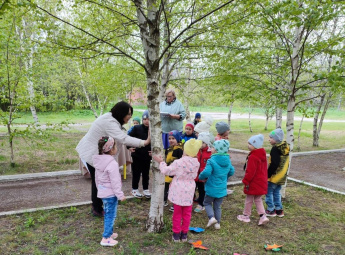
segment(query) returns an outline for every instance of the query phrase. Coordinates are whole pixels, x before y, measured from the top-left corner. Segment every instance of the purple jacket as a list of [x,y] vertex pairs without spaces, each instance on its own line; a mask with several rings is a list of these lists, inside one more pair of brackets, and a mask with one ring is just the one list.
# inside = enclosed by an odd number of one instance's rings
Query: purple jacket
[[160,171],[164,174],[170,176],[174,176],[172,181],[170,185],[168,197],[169,201],[177,205],[184,206],[189,206],[193,204],[193,197],[195,190],[196,185],[194,179],[196,178],[200,164],[197,158],[193,158],[189,156],[184,156],[181,158],[173,161],[169,166],[164,162],[160,162]]
[[121,191],[122,186],[121,175],[119,171],[119,167],[113,156],[109,155],[95,155],[92,157],[95,169],[95,179],[96,185],[98,190],[97,197],[102,198],[114,197],[115,196],[120,200],[124,198],[124,194],[122,190]]

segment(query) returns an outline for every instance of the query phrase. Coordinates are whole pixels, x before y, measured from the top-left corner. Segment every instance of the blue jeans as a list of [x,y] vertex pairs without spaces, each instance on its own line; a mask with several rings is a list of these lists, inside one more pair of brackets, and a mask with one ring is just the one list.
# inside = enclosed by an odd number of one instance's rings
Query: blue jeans
[[218,198],[211,197],[207,195],[205,195],[204,202],[205,209],[209,219],[213,217],[220,223],[221,217],[221,205],[224,197]]
[[117,197],[115,196],[116,197],[102,198],[103,204],[103,208],[105,213],[104,218],[104,228],[103,237],[105,238],[109,238],[113,233],[113,228],[114,222],[116,218],[118,201]]
[[276,210],[281,210],[283,209],[281,201],[281,196],[280,192],[281,188],[281,185],[278,185],[271,182],[268,182],[268,188],[266,196],[265,201],[267,205],[267,210],[271,211]]

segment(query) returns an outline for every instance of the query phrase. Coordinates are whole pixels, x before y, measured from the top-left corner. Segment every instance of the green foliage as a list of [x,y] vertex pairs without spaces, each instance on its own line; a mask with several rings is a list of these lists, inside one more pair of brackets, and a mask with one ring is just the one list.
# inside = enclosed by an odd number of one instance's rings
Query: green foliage
[[26,221],[25,220],[24,225],[26,228],[30,228],[35,226],[35,222],[33,218],[32,217],[28,217]]

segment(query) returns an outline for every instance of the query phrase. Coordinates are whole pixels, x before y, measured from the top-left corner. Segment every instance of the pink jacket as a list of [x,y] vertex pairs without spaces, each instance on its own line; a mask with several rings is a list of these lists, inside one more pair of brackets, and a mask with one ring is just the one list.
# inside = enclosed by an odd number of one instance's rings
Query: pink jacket
[[106,198],[116,196],[120,200],[124,198],[124,194],[122,190],[121,191],[122,186],[121,175],[119,171],[119,167],[113,156],[109,155],[94,155],[92,159],[94,164],[95,170],[95,179],[96,185],[98,190],[97,197],[102,198]]
[[177,205],[184,206],[189,206],[193,204],[193,197],[195,190],[195,183],[194,179],[196,178],[200,164],[197,159],[189,156],[184,156],[181,158],[173,161],[169,166],[164,162],[160,162],[160,171],[164,174],[170,176],[174,176],[169,189],[168,199],[173,203]]

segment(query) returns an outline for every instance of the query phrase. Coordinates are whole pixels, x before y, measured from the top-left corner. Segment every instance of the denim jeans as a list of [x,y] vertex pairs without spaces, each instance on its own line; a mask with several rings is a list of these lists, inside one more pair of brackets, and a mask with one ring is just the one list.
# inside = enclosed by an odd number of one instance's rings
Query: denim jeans
[[104,228],[103,237],[105,238],[109,238],[113,233],[113,228],[114,222],[116,218],[118,201],[117,197],[116,196],[114,197],[104,198],[102,199],[103,203],[103,208],[105,212],[104,219]]
[[205,209],[209,219],[213,217],[220,223],[221,217],[221,205],[224,198],[225,197],[217,198],[211,197],[207,195],[205,195],[204,203]]
[[281,185],[278,185],[271,182],[268,182],[268,190],[267,192],[265,201],[267,205],[267,210],[271,211],[276,210],[281,210],[283,209],[281,201],[281,196],[280,192],[281,188]]

